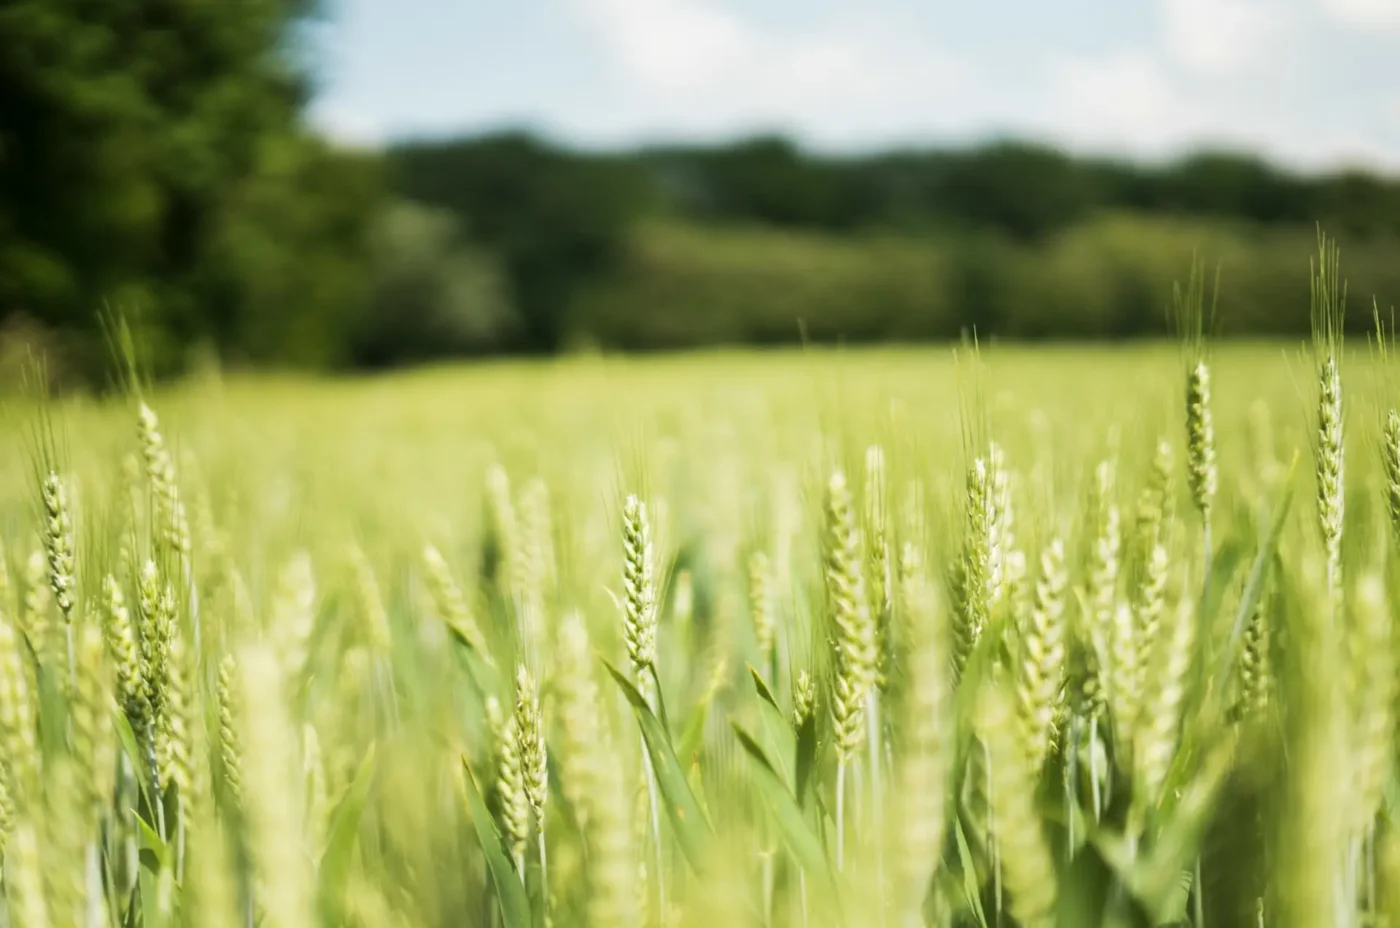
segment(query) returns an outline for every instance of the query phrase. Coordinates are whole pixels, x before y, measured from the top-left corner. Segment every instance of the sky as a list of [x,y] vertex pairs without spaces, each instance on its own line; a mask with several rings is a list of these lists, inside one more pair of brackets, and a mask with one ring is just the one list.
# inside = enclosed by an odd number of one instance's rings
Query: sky
[[964,144],[996,137],[1029,138],[1097,154],[1162,160],[1202,146],[1249,150],[1301,170],[1354,165],[1400,171],[1400,0],[330,0],[312,48],[319,89],[310,117],[321,131],[343,143],[360,145],[524,127],[578,148],[616,148],[655,142],[719,141],[762,132],[785,132],[813,149],[836,152]]

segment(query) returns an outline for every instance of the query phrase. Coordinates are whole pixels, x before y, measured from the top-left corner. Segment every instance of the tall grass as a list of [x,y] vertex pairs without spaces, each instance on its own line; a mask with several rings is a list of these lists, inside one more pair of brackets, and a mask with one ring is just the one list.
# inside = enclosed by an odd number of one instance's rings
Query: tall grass
[[[1278,350],[1205,342],[1204,281],[1197,264],[1176,305],[1188,323],[1186,365],[1174,349],[981,349],[975,402],[960,394],[954,365],[934,351],[487,364],[362,382],[207,381],[127,400],[13,401],[0,424],[13,439],[0,459],[0,924],[38,926],[852,925],[920,926],[1379,925],[1396,912],[1396,808],[1395,435],[1389,352],[1352,352],[1336,337],[1345,300],[1337,254],[1324,241],[1315,294],[1320,331],[1306,376]],[[1374,416],[1350,385],[1378,383]]]

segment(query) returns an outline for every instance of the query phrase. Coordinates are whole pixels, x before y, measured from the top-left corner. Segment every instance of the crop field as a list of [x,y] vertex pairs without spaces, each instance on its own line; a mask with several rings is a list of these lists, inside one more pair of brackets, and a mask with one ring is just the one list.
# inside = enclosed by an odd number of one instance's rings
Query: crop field
[[1394,826],[1397,643],[1390,585],[1400,507],[1400,399],[1391,362],[1360,336],[1341,344],[1324,329],[1316,343],[771,352],[482,364],[355,380],[219,376],[108,399],[13,400],[3,408],[0,501],[0,796],[5,924],[18,927],[798,926],[1400,925],[1400,833]]

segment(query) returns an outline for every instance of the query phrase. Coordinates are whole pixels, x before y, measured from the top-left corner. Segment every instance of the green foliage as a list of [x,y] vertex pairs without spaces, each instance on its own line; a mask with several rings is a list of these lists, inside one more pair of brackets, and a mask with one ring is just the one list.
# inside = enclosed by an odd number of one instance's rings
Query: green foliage
[[1400,296],[1400,276],[1387,256],[1400,236],[1400,183],[1358,173],[1298,177],[1247,155],[1207,152],[1159,167],[1073,157],[1044,146],[1009,141],[961,150],[830,157],[803,151],[781,137],[761,137],[716,147],[671,147],[606,156],[579,153],[517,134],[396,147],[388,153],[399,194],[455,212],[476,243],[497,260],[524,323],[511,346],[546,351],[577,343],[637,350],[725,344],[947,340],[966,330],[1013,338],[1141,337],[1168,334],[1164,311],[1180,268],[1197,250],[1222,266],[1230,300],[1222,309],[1226,333],[1291,335],[1301,330],[1294,309],[1316,220],[1343,235],[1353,276],[1386,301]]
[[191,299],[208,298],[219,311],[211,314],[207,305],[167,303],[170,312],[178,305],[186,308],[193,332],[202,321],[215,327],[209,333],[230,357],[265,365],[325,367],[341,366],[351,360],[348,319],[353,319],[372,280],[366,221],[378,199],[378,166],[370,157],[338,153],[315,140],[296,135],[268,141],[258,173],[246,180],[218,226],[209,262],[198,270],[208,289],[196,286],[189,295]]
[[[1169,310],[1173,282],[1200,252],[1221,265],[1220,335],[1288,335],[1308,333],[1307,257],[1315,248],[1315,230],[1301,226],[1259,230],[1174,218],[1118,214],[1097,216],[1029,244],[984,231],[968,235],[865,233],[849,235],[743,227],[704,227],[666,222],[642,223],[633,230],[627,257],[607,281],[586,290],[574,303],[569,324],[576,337],[623,349],[671,348],[715,344],[772,344],[799,340],[863,342],[950,339],[973,327],[982,335],[1022,339],[1163,337],[1173,333]],[[1376,294],[1382,306],[1400,299],[1400,270],[1388,256],[1398,240],[1384,238],[1345,246],[1354,291]]]
[[651,765],[670,822],[673,827],[677,842],[691,866],[698,869],[703,866],[713,838],[713,832],[676,756],[667,730],[640,692],[623,674],[610,664],[605,664],[607,671],[621,690],[636,715]]
[[162,370],[183,365],[183,347],[202,341],[218,342],[230,356],[275,363],[327,364],[343,356],[342,314],[364,288],[361,227],[377,185],[373,166],[308,137],[298,122],[308,92],[286,39],[308,9],[300,0],[255,0],[235,6],[186,1],[90,4],[71,0],[17,0],[0,7],[0,33],[10,51],[0,79],[0,289],[0,319],[22,314],[53,330],[74,333],[76,362],[92,370],[100,359],[96,317],[105,304],[141,317],[153,363]]
[[501,914],[508,928],[525,928],[532,924],[529,903],[522,885],[511,863],[505,843],[492,820],[475,774],[463,758],[462,767],[462,788],[471,821],[480,841],[494,887]]
[[358,831],[372,782],[374,767],[374,750],[372,746],[361,762],[350,785],[332,815],[326,846],[322,851],[319,863],[320,890],[323,904],[333,909],[338,906],[346,891],[346,880],[354,850],[358,840]]
[[405,201],[387,203],[376,218],[370,234],[370,252],[374,272],[368,304],[353,343],[355,362],[369,366],[500,350],[518,337],[519,321],[509,301],[506,283],[494,258],[463,238],[454,213]]
[[457,212],[475,239],[489,247],[507,271],[514,300],[523,324],[520,345],[537,350],[554,350],[562,344],[562,311],[575,290],[611,264],[623,241],[623,235],[644,193],[643,179],[621,159],[568,154],[523,135],[501,135],[470,142],[406,145],[390,152],[389,161],[399,193],[410,198]]
[[[808,817],[760,744],[737,723],[731,723],[735,736],[752,763],[754,772],[752,782],[760,793],[783,837],[785,846],[810,877],[826,892],[835,894],[835,880],[826,849]],[[839,922],[841,917],[837,916],[833,920]]]
[[605,345],[636,349],[706,344],[779,343],[796,341],[804,330],[814,340],[939,337],[956,332],[954,311],[940,290],[940,256],[921,241],[890,238],[847,239],[802,232],[773,232],[749,227],[721,232],[672,224],[645,224],[635,230],[628,260],[611,282],[588,293],[578,303],[570,322],[575,333],[591,335]]

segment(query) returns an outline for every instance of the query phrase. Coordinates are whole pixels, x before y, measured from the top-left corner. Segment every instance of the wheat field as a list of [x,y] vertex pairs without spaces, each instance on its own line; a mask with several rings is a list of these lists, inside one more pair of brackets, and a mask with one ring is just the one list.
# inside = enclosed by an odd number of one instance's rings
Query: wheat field
[[888,350],[777,352],[481,364],[358,380],[220,376],[100,400],[15,398],[3,407],[0,506],[0,807],[7,926],[789,926],[1400,925],[1400,833],[1395,828],[1396,646],[1390,586],[1400,508],[1400,394],[1381,342],[1338,338],[1324,324],[1315,343]]

